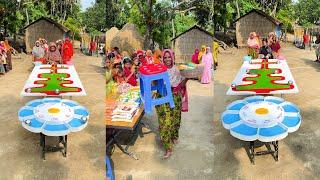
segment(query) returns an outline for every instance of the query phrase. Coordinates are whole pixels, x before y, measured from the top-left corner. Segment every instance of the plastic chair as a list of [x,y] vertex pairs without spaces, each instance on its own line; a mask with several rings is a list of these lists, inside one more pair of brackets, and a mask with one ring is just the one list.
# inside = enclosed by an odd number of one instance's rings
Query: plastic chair
[[[167,69],[164,65],[160,64],[148,64],[150,65],[145,65],[139,68],[140,73],[139,77],[140,83],[141,99],[144,104],[145,111],[148,115],[152,113],[152,108],[157,105],[166,104],[164,103],[169,103],[171,108],[174,108],[174,103],[172,94],[170,81],[169,76]],[[157,91],[161,96],[160,98],[153,98],[153,91]]]
[[107,155],[106,158],[106,176],[110,178],[110,180],[114,180],[112,168],[111,164],[110,159]]

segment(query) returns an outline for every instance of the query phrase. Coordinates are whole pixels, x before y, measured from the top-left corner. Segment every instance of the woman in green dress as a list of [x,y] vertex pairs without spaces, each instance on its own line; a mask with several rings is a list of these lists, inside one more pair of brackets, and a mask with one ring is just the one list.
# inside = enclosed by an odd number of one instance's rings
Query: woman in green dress
[[166,152],[163,157],[165,159],[169,157],[173,154],[173,145],[178,143],[180,123],[181,123],[181,113],[182,111],[186,112],[188,110],[188,106],[186,86],[187,79],[181,76],[179,69],[174,64],[174,58],[173,51],[166,48],[163,52],[163,64],[168,68],[167,71],[169,75],[171,85],[173,93],[173,96],[175,107],[171,109],[168,103],[156,106],[157,115],[158,115],[160,137],[164,148],[165,148]]

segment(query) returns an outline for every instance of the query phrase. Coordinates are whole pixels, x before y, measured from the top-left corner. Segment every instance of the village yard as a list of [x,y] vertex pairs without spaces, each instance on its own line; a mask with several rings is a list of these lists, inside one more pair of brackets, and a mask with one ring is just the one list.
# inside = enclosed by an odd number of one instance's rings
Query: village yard
[[[246,54],[246,49],[234,49],[232,54],[219,55],[219,68],[215,73],[214,98],[214,128],[212,136],[214,144],[214,155],[213,176],[216,179],[246,179],[244,180],[259,179],[319,179],[320,175],[320,156],[319,154],[320,146],[318,142],[320,137],[319,107],[320,101],[319,95],[320,87],[318,82],[320,82],[320,64],[315,62],[315,55],[314,50],[307,49],[305,50],[299,49],[289,43],[282,45],[281,53],[287,58],[287,62],[299,89],[299,94],[285,94],[284,99],[297,105],[301,109],[302,122],[298,131],[291,133],[283,140],[279,141],[279,160],[277,163],[271,155],[256,156],[255,161],[255,165],[251,164],[248,156],[244,147],[248,147],[249,143],[237,139],[230,135],[229,130],[223,129],[220,119],[222,113],[228,104],[236,100],[242,99],[247,96],[227,96],[226,92],[237,73],[242,63],[242,57]],[[264,147],[257,150],[265,150]]]
[[[0,167],[1,171],[0,175],[0,179],[28,179],[32,180],[41,179],[48,179],[52,180],[57,179],[105,179],[105,135],[104,114],[105,84],[104,71],[100,66],[101,62],[101,58],[86,56],[77,51],[73,58],[76,69],[87,93],[87,96],[79,97],[74,97],[71,99],[78,102],[89,110],[90,116],[88,125],[83,131],[68,134],[68,153],[66,159],[60,152],[50,153],[46,153],[46,160],[41,159],[41,148],[39,142],[40,137],[39,134],[32,133],[23,128],[18,119],[18,110],[29,101],[36,98],[21,97],[20,93],[33,67],[31,60],[31,56],[25,55],[13,56],[13,70],[5,75],[0,77],[0,90],[1,94],[0,103],[0,117],[1,122],[0,127],[0,140],[1,144],[0,149]],[[49,144],[57,144],[57,138],[47,137]]]
[[[151,129],[152,132],[136,139],[134,145],[130,146],[129,151],[133,153],[140,159],[136,160],[124,154],[116,147],[114,152],[111,157],[115,175],[115,179],[140,180],[166,179],[170,180],[181,179],[212,179],[214,170],[214,156],[213,152],[214,148],[212,136],[213,132],[213,83],[206,85],[194,80],[189,80],[187,84],[189,100],[189,111],[182,114],[181,127],[179,133],[179,142],[173,149],[174,153],[170,158],[163,160],[162,157],[164,153],[160,140],[158,128],[158,121],[156,113],[152,115],[144,115],[142,121],[148,128],[142,128],[144,133],[149,132]],[[126,139],[129,133],[121,139]]]

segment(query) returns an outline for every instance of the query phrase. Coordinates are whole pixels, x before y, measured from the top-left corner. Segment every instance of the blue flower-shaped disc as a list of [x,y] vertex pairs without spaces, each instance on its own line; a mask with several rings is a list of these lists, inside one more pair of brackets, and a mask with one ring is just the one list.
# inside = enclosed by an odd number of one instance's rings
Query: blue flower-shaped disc
[[226,111],[222,114],[221,118],[222,124],[225,128],[230,130],[231,135],[239,139],[246,141],[251,141],[258,140],[263,142],[267,142],[276,141],[284,138],[290,133],[296,131],[300,127],[301,121],[300,111],[297,106],[289,102],[284,101],[284,99],[278,97],[268,96],[252,96],[241,100],[235,101],[227,106]]
[[40,99],[33,100],[29,102],[23,107],[19,110],[18,115],[23,127],[28,130],[35,133],[42,133],[48,136],[61,136],[66,135],[71,132],[75,132],[80,131],[87,126],[89,117],[89,113],[87,109],[76,102],[71,100],[56,98],[46,98]]

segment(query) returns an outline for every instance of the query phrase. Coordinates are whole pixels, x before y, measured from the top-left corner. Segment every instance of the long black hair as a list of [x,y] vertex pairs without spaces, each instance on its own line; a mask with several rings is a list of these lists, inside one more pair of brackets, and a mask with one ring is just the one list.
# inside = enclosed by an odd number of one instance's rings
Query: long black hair
[[123,60],[123,65],[127,63],[133,64],[132,60],[128,57],[124,57]]

